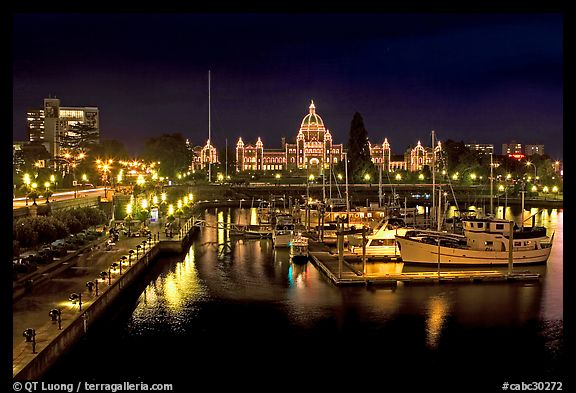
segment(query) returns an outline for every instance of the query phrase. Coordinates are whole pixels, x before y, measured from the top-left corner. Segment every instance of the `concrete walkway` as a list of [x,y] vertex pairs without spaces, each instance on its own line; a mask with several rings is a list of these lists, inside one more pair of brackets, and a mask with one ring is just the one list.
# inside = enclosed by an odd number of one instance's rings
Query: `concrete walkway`
[[[56,308],[61,310],[61,325],[63,329],[79,315],[79,305],[72,303],[69,299],[70,293],[82,293],[82,310],[92,303],[96,291],[89,292],[86,285],[87,281],[95,281],[103,271],[108,272],[112,263],[119,262],[121,257],[128,254],[129,249],[136,251],[136,245],[141,245],[145,238],[141,237],[121,238],[111,250],[107,251],[104,246],[107,237],[104,237],[101,246],[79,255],[67,261],[69,268],[34,286],[32,290],[21,297],[13,303],[13,371],[19,370],[35,356],[32,352],[32,342],[26,342],[23,334],[24,330],[31,328],[36,330],[36,353],[43,348],[60,333],[57,321],[52,321],[49,315],[50,310]],[[156,241],[163,240],[174,240],[179,241],[178,237],[167,238],[161,230],[160,226],[151,227],[152,233],[156,235]],[[98,279],[99,293],[105,291],[109,285],[109,279]],[[119,268],[111,270],[111,285],[119,274]],[[123,272],[129,268],[127,260],[123,265]],[[136,259],[135,251],[131,259],[133,264]],[[138,255],[142,258],[143,252],[141,248]],[[146,247],[146,252],[151,248]]]

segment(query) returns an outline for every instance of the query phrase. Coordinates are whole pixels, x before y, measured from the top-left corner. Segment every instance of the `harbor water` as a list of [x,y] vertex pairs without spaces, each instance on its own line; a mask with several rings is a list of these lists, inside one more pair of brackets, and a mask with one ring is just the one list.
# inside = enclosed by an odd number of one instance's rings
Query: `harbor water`
[[[501,391],[503,382],[565,381],[563,326],[563,210],[549,209],[537,213],[536,225],[544,225],[554,237],[553,249],[547,265],[520,267],[543,274],[540,282],[460,284],[399,284],[395,286],[370,286],[336,287],[311,263],[296,265],[290,262],[288,249],[275,249],[270,239],[248,239],[231,237],[225,229],[201,228],[185,256],[160,259],[137,286],[130,289],[114,310],[52,368],[45,378],[56,381],[80,380],[84,381],[174,383],[178,391],[194,391],[196,384],[213,388],[312,389],[312,382],[322,383],[323,389],[347,386],[379,388],[383,391],[390,387],[411,391],[415,388],[467,391]],[[204,218],[209,222],[252,223],[257,209],[223,209],[206,210]],[[396,263],[369,262],[366,270],[397,269],[405,271],[416,268]],[[510,209],[509,216],[519,220],[518,213]]]

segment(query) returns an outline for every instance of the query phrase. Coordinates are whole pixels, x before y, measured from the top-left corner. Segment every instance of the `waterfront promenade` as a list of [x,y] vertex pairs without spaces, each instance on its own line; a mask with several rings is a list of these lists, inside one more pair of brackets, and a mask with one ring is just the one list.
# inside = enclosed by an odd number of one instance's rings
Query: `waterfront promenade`
[[[64,262],[69,267],[58,269],[59,273],[51,273],[49,278],[34,286],[31,290],[15,299],[13,305],[13,377],[25,367],[45,348],[79,318],[86,316],[85,312],[96,299],[101,296],[118,281],[121,276],[119,266],[111,268],[112,263],[120,263],[122,257],[126,255],[121,274],[126,275],[136,264],[140,260],[149,258],[153,248],[160,242],[180,245],[181,237],[177,234],[173,237],[166,237],[160,226],[152,226],[151,229],[154,236],[148,241],[144,252],[143,242],[147,238],[139,237],[123,237],[110,249],[105,248],[107,237],[104,237],[98,245]],[[35,349],[32,342],[26,342],[23,332],[27,329],[35,329]],[[54,309],[60,309],[60,330],[58,320],[51,320],[49,312]],[[73,293],[81,294],[81,311],[78,302],[73,303],[68,297]],[[90,291],[86,285],[88,281],[98,282],[98,296],[95,287]],[[39,269],[36,274],[43,275],[42,270],[53,269],[53,264]],[[100,276],[100,272],[110,273],[110,278]],[[130,249],[134,251],[129,262],[128,258]],[[141,247],[136,254],[136,246]]]

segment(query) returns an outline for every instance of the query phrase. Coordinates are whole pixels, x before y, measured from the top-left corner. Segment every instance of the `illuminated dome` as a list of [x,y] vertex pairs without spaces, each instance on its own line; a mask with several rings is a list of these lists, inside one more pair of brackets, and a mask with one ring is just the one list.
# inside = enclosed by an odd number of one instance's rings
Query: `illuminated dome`
[[309,113],[303,119],[301,124],[300,131],[303,133],[306,140],[323,140],[326,130],[322,119],[315,111],[315,105],[312,99],[309,109]]

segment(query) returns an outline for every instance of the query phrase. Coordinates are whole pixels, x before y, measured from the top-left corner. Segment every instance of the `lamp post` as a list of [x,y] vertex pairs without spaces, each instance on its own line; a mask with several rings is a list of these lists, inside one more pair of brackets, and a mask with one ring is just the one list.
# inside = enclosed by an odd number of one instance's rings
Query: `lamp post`
[[134,249],[133,251],[132,249],[128,251],[128,255],[130,256],[128,256],[129,266],[131,266],[131,258],[134,253]]
[[132,204],[131,202],[127,204],[126,209],[127,214],[126,218],[128,222],[128,236],[130,239],[131,235],[131,226],[132,216],[131,218],[132,210]]
[[52,321],[58,321],[58,327],[60,331],[61,329],[61,310],[57,308],[53,308],[49,313],[49,317],[50,316]]
[[35,329],[29,328],[25,330],[24,329],[23,335],[25,338],[26,342],[32,342],[32,353],[36,353],[35,349],[36,343],[36,338],[35,340],[36,333]]
[[536,182],[537,176],[537,168],[535,164],[529,161],[527,161],[526,164],[526,166],[528,166],[532,165],[534,168],[534,183]]
[[137,261],[139,257],[139,251],[141,247],[141,245],[136,245],[136,257]]
[[82,309],[82,297],[81,293],[73,293],[69,295],[69,299],[74,305],[77,301],[79,305],[79,311],[83,310]]
[[26,173],[25,175],[24,173],[23,181],[26,187],[26,198],[25,203],[27,207],[28,205],[28,195],[31,182],[30,175]]

